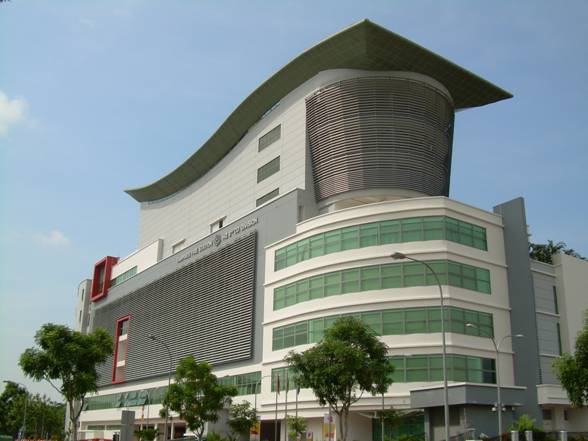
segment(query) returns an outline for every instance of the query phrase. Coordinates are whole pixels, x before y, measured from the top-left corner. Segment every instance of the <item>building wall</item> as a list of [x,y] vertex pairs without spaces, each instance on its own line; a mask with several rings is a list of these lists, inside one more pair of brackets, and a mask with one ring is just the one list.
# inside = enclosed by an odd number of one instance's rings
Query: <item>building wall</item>
[[588,291],[586,282],[588,279],[588,262],[563,254],[554,256],[554,267],[557,278],[557,288],[560,312],[562,316],[562,338],[563,350],[566,352],[572,352],[575,347],[576,336],[579,331],[583,329],[585,319],[588,308]]
[[[264,375],[269,375],[272,369],[284,365],[283,358],[291,350],[302,351],[312,346],[308,344],[272,351],[272,336],[275,328],[305,320],[332,315],[399,308],[433,306],[439,306],[439,292],[437,286],[427,286],[369,291],[326,297],[300,303],[273,311],[274,289],[301,279],[328,272],[375,264],[394,263],[389,256],[397,250],[423,260],[448,259],[490,269],[492,290],[490,295],[452,286],[443,286],[446,304],[493,314],[495,338],[500,339],[511,329],[507,280],[501,222],[499,216],[441,197],[407,199],[355,207],[320,216],[298,224],[296,234],[268,247],[266,253],[266,268],[264,334],[263,345]],[[277,250],[315,234],[349,226],[385,220],[445,215],[485,227],[487,231],[488,247],[486,251],[444,240],[399,243],[348,250],[313,258],[280,270],[274,270],[274,256]],[[382,340],[389,346],[391,355],[440,354],[441,333],[383,336]],[[448,353],[495,359],[494,348],[489,338],[447,333]],[[395,383],[386,395],[388,402],[398,407],[410,407],[410,389],[429,386],[429,382]],[[509,341],[502,347],[500,364],[503,385],[513,385],[512,350]],[[379,403],[364,398],[355,408],[378,409]],[[270,403],[272,397],[262,393],[263,399]]]
[[528,254],[529,247],[527,225],[524,203],[523,198],[517,198],[494,207],[494,212],[501,216],[504,227],[504,240],[508,270],[508,288],[512,327],[507,330],[511,334],[524,334],[524,338],[513,340],[512,345],[516,356],[514,360],[515,384],[526,387],[526,394],[523,406],[519,409],[519,413],[526,413],[536,420],[538,425],[542,425],[542,416],[538,405],[537,392],[536,386],[541,383],[541,370],[539,362],[539,349],[534,287]]
[[534,286],[538,342],[540,358],[540,372],[541,376],[540,380],[542,384],[554,384],[558,383],[553,370],[553,363],[556,357],[560,355],[561,344],[560,335],[560,322],[559,307],[556,303],[556,280],[554,268],[550,265],[535,261],[531,261],[531,268]]
[[[114,337],[116,320],[130,314],[128,370],[136,373],[128,378],[138,382],[147,380],[156,381],[167,373],[168,357],[164,348],[147,339],[148,334],[153,333],[169,344],[175,364],[183,356],[190,353],[200,358],[222,365],[223,375],[233,375],[255,371],[255,364],[261,362],[262,354],[263,287],[265,262],[264,246],[294,232],[298,204],[306,197],[302,191],[294,191],[280,197],[198,242],[150,267],[131,278],[111,288],[107,297],[93,304],[93,327],[104,326]],[[243,240],[251,233],[256,233],[256,245],[240,257],[227,249],[237,242]],[[101,385],[106,393],[118,393],[120,385],[111,385],[112,359],[102,367]],[[251,271],[244,280],[247,285],[245,302],[237,303],[235,285],[244,271]],[[244,333],[235,328],[239,318],[250,322],[252,329]],[[241,361],[234,359],[239,355],[234,346],[240,340],[248,349],[238,357]],[[225,332],[231,339],[223,345],[216,334]],[[215,334],[206,339],[205,345],[198,343],[198,338],[207,333]],[[224,350],[231,360],[218,358],[218,350]],[[214,297],[214,302],[203,302]]]
[[[163,239],[163,258],[171,255],[173,245],[183,241],[188,245],[208,235],[212,224],[223,217],[226,223],[231,223],[255,209],[257,199],[277,188],[280,194],[285,194],[295,188],[312,190],[312,166],[308,148],[306,114],[306,99],[319,89],[336,82],[359,77],[363,78],[392,76],[399,77],[399,72],[371,72],[349,69],[338,69],[321,72],[288,94],[268,114],[255,124],[228,154],[205,175],[185,189],[165,199],[141,204],[139,247],[143,247],[158,239]],[[431,78],[414,73],[402,72],[402,77],[425,84],[439,91],[450,101],[450,95],[441,84]],[[277,157],[280,156],[280,171],[257,184],[257,169]],[[280,139],[261,151],[258,151],[258,139],[278,125],[282,126]],[[450,167],[447,152],[441,160],[443,167]],[[316,209],[314,201],[305,209],[311,212]]]
[[[130,381],[152,376],[165,375],[170,369],[168,357],[164,349],[148,338],[152,333],[167,342],[173,350],[173,363],[188,355],[216,364],[247,360],[253,357],[254,298],[255,294],[256,234],[254,230],[237,240],[204,257],[189,263],[173,273],[162,277],[97,310],[93,324],[114,331],[118,318],[128,317],[129,329],[125,343],[126,353],[118,357],[126,362],[124,380]],[[100,370],[102,386],[111,383],[113,356],[109,358]]]
[[77,294],[77,300],[75,312],[75,329],[83,333],[87,333],[90,320],[90,296],[92,280],[90,279],[85,279],[78,285]]
[[130,270],[136,267],[136,272],[139,273],[154,265],[162,259],[163,246],[163,242],[160,238],[153,242],[123,258],[119,260],[112,270],[111,278],[113,279]]

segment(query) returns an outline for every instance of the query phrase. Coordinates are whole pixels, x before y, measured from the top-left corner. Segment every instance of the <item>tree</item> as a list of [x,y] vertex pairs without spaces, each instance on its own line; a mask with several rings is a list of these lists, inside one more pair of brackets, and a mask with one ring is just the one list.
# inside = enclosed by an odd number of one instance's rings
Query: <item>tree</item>
[[257,424],[258,420],[256,410],[252,408],[251,403],[247,401],[240,404],[235,404],[231,405],[229,413],[230,416],[228,424],[234,434],[249,437],[251,428]]
[[300,436],[300,439],[304,440],[305,434],[307,430],[307,421],[302,417],[293,416],[289,416],[288,419],[289,436],[296,439]]
[[171,385],[164,399],[164,406],[168,406],[172,410],[178,413],[180,417],[185,421],[188,429],[196,434],[197,439],[202,440],[204,430],[206,422],[216,422],[218,418],[218,412],[223,409],[225,405],[230,403],[232,397],[238,393],[234,386],[226,386],[219,383],[216,376],[212,372],[212,366],[206,362],[197,362],[192,355],[181,359],[176,370],[175,383]]
[[530,258],[544,263],[553,264],[553,256],[562,253],[584,260],[586,260],[586,258],[582,256],[574,250],[570,248],[568,248],[565,242],[554,243],[552,240],[548,240],[548,244],[541,244],[529,243],[529,254]]
[[27,410],[27,437],[35,439],[47,438],[50,434],[53,439],[63,438],[63,423],[65,419],[65,405],[60,403],[55,403],[51,401],[44,395],[35,394],[34,396],[30,397]]
[[0,434],[9,434],[16,438],[23,424],[25,401],[27,409],[26,416],[26,432],[22,437],[38,439],[50,437],[55,440],[59,440],[63,438],[63,422],[65,418],[65,408],[63,404],[50,401],[45,395],[42,396],[38,394],[32,395],[27,392],[26,389],[13,382],[6,382],[6,386],[3,392],[0,396]]
[[139,441],[153,441],[157,437],[159,433],[158,429],[154,428],[147,427],[134,431],[135,435]]
[[366,391],[373,395],[384,393],[392,382],[391,375],[395,369],[387,356],[387,347],[374,335],[373,331],[360,321],[351,317],[341,317],[325,333],[324,339],[314,347],[302,353],[290,352],[286,358],[300,387],[311,388],[322,406],[327,405],[338,416],[341,441],[346,441],[348,429],[348,417],[350,406],[361,398]]
[[583,329],[578,333],[575,344],[575,351],[574,355],[567,353],[556,359],[554,363],[555,372],[561,384],[567,392],[570,402],[575,406],[580,407],[588,405],[588,309],[585,313],[585,319]]
[[25,403],[28,393],[26,389],[13,382],[6,382],[6,386],[0,397],[0,434],[10,434],[14,438],[18,437],[18,433],[22,426]]
[[[69,410],[73,441],[77,440],[78,419],[82,409],[85,395],[97,390],[98,374],[96,370],[97,365],[104,363],[108,356],[112,354],[113,346],[112,338],[105,329],[98,328],[93,333],[85,334],[72,330],[65,326],[48,323],[42,326],[35,335],[35,341],[39,348],[29,348],[20,357],[19,364],[26,375],[38,381],[47,380],[64,398]],[[56,380],[62,382],[59,387],[53,382]]]

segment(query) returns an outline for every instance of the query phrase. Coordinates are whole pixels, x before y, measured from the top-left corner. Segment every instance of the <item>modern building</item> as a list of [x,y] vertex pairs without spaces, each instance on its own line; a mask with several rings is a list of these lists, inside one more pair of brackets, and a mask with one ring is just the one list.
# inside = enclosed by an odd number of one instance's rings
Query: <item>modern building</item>
[[[101,326],[112,332],[116,352],[100,370],[100,390],[86,400],[80,426],[81,438],[110,438],[119,428],[122,409],[136,410],[137,424],[164,426],[159,415],[170,363],[166,349],[147,337],[152,333],[169,346],[173,365],[188,354],[211,363],[221,381],[238,386],[238,399],[254,402],[262,420],[262,440],[273,440],[276,423],[283,441],[285,410],[307,418],[315,440],[322,440],[322,422],[328,410],[320,406],[309,389],[275,394],[277,378],[286,379],[285,354],[310,348],[338,316],[353,315],[367,323],[388,346],[396,367],[393,384],[384,397],[385,406],[406,410],[408,416],[399,431],[426,434],[430,440],[444,439],[439,288],[421,263],[391,260],[394,251],[429,262],[440,276],[445,296],[451,433],[496,434],[496,375],[499,368],[504,408],[504,426],[524,412],[554,429],[587,430],[585,411],[571,409],[550,368],[553,358],[571,347],[588,300],[580,294],[588,274],[587,263],[562,255],[553,266],[529,260],[527,226],[522,198],[499,205],[491,212],[449,198],[455,112],[509,99],[511,94],[445,59],[365,19],[318,44],[292,60],[245,99],[208,140],[178,168],[152,184],[126,191],[140,204],[139,248],[125,258],[106,256],[95,265],[87,310],[91,330]],[[381,408],[381,397],[364,396],[352,408],[349,439],[380,439],[380,424],[373,413]],[[171,422],[171,437],[182,436],[187,428],[176,415]],[[490,337],[502,342],[499,361]],[[525,333],[524,340],[510,341],[509,335]]]

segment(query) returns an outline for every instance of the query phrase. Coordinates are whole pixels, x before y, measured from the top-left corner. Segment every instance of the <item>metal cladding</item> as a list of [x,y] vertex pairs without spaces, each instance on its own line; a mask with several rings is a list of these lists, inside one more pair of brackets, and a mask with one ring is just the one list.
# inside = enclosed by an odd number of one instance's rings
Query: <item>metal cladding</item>
[[358,78],[339,82],[322,89],[306,100],[306,115],[316,197],[318,201],[349,191],[375,189],[402,189],[420,192],[431,196],[448,195],[449,189],[454,113],[453,105],[450,98],[440,90],[424,82],[412,79],[382,76]]
[[[165,349],[148,338],[148,334],[154,334],[169,345],[172,353],[174,367],[182,357],[192,355],[199,361],[207,361],[214,365],[245,360],[252,358],[256,252],[257,233],[252,233],[244,238],[222,248],[115,301],[95,310],[94,327],[103,327],[112,333],[119,317],[130,315],[125,380],[130,381],[155,376],[167,375],[169,368],[169,358]],[[111,384],[113,361],[112,356],[99,369],[99,386]]]

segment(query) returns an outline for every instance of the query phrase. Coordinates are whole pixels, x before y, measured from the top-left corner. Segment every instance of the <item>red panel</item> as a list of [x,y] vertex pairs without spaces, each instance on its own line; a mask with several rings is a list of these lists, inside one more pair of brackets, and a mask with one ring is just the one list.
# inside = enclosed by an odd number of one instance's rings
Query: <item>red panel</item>
[[91,297],[91,301],[96,301],[106,296],[110,287],[110,282],[113,266],[117,264],[118,260],[118,257],[107,256],[95,264],[92,282]]
[[[122,383],[126,380],[116,380],[116,366],[118,358],[119,346],[120,328],[120,324],[125,321],[128,321],[126,347],[124,360],[126,361],[128,352],[129,342],[130,319],[131,315],[127,315],[118,319],[116,323],[115,334],[115,349],[113,362],[112,375],[112,383],[115,384]],[[126,370],[126,363],[125,367]]]

